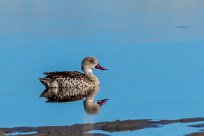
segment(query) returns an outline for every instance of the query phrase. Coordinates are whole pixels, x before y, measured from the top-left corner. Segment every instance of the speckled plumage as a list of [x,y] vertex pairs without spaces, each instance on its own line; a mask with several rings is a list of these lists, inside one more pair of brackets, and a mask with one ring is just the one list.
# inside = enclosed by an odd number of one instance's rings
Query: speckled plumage
[[98,80],[93,77],[76,71],[71,71],[73,72],[53,72],[45,73],[46,77],[42,78],[40,78],[40,80],[47,88],[52,87],[56,88],[60,87],[65,88],[75,87],[80,89],[95,85],[97,85],[96,81],[94,80]]
[[86,87],[82,89],[77,88],[73,87],[67,88],[46,88],[45,91],[43,91],[41,95],[40,96],[40,97],[44,97],[50,102],[66,102],[80,100],[84,98],[85,97],[87,97],[89,100],[90,98],[91,97],[95,98],[94,97],[99,90],[99,86],[94,86],[90,87]]

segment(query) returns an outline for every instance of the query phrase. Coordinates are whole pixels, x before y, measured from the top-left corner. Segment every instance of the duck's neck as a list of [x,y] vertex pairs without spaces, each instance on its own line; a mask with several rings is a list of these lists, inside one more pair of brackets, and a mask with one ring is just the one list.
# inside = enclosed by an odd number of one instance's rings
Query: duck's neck
[[89,75],[93,75],[92,69],[88,69],[84,70],[84,73]]
[[90,77],[93,81],[95,85],[99,85],[100,83],[99,79],[93,74],[92,69],[86,69],[85,68],[84,73]]

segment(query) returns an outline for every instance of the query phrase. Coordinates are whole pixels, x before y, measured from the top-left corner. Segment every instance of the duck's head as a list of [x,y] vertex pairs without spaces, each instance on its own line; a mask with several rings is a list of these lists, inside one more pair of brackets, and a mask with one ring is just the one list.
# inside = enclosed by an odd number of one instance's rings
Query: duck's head
[[92,73],[92,70],[95,68],[101,70],[107,70],[107,69],[99,65],[98,60],[96,58],[92,57],[87,57],[83,59],[81,67],[82,71],[84,71],[86,73]]
[[99,112],[102,105],[104,105],[108,100],[109,99],[98,100],[97,102],[93,100],[95,99],[91,100],[87,100],[89,99],[85,100],[84,101],[84,110],[85,110],[87,114],[95,114]]

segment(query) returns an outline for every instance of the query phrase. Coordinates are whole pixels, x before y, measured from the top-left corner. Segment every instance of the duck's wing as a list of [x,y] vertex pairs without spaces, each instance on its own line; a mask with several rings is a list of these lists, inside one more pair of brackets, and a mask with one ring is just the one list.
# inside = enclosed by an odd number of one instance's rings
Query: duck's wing
[[55,77],[59,76],[63,77],[78,78],[86,76],[84,74],[77,71],[62,71],[60,72],[46,72],[44,73],[47,77],[52,78],[50,77]]
[[49,72],[43,73],[47,76],[44,78],[49,79],[55,79],[60,77],[61,78],[71,78],[82,79],[87,81],[92,82],[92,79],[88,76],[83,73],[76,71],[62,71],[60,72]]
[[64,84],[64,82],[68,80],[73,79],[72,81],[78,81],[82,84],[94,84],[94,83],[93,79],[85,74],[75,71],[63,71],[61,72],[49,72],[44,74],[47,75],[43,78],[39,78],[40,82],[46,86],[47,87],[52,87],[52,83],[55,81],[59,84]]
[[53,72],[45,72],[42,74],[49,75],[64,75],[72,73],[79,73],[81,72],[73,71],[55,71]]

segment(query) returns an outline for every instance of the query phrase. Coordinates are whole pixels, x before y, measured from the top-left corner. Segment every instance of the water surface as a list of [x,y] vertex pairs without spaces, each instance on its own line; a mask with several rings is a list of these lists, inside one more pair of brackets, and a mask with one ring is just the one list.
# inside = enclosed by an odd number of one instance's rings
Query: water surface
[[[204,116],[203,104],[204,94],[204,65],[203,61],[204,57],[204,36],[203,18],[204,6],[204,2],[199,0],[169,0],[165,1],[159,0],[155,1],[145,0],[130,0],[124,1],[120,0],[86,1],[63,0],[59,1],[47,0],[42,1],[38,0],[32,1],[21,0],[19,1],[1,1],[0,4],[0,61],[1,65],[0,70],[1,80],[0,95],[0,127],[62,125],[71,125],[77,123],[85,123],[103,121],[112,121],[118,119],[174,119]],[[45,100],[39,97],[45,87],[36,79],[43,76],[42,72],[49,71],[74,70],[80,71],[81,60],[87,56],[94,56],[98,58],[101,65],[108,68],[108,71],[101,71],[95,70],[94,72],[101,80],[101,85],[100,94],[96,95],[96,99],[110,99],[101,109],[99,113],[95,115],[87,115],[83,108],[83,101],[79,101],[70,103],[46,103]],[[144,131],[144,134],[149,133]]]

